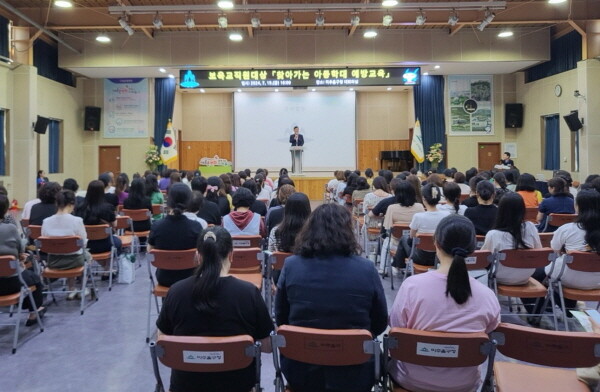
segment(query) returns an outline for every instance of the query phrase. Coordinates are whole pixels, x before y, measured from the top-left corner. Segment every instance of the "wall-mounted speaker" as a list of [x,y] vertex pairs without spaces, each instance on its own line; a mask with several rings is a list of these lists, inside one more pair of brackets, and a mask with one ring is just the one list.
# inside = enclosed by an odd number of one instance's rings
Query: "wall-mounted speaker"
[[523,121],[523,104],[505,104],[505,128],[521,128]]
[[583,125],[578,116],[578,111],[572,111],[569,115],[563,116],[564,119],[567,124],[568,127],[571,132],[576,132],[581,129]]
[[84,130],[89,131],[99,131],[100,129],[101,107],[85,107],[84,124]]
[[38,115],[37,120],[34,126],[34,132],[38,133],[39,134],[45,134],[50,120],[48,118],[42,117]]

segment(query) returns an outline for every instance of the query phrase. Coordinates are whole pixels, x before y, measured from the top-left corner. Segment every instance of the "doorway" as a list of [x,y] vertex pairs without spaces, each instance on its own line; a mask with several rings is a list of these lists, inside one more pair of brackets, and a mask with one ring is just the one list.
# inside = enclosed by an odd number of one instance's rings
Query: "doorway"
[[501,144],[498,142],[492,142],[488,143],[480,142],[478,144],[478,170],[492,170],[497,163],[498,165],[501,158]]
[[115,179],[121,172],[121,146],[99,146],[99,173],[110,172],[114,173]]

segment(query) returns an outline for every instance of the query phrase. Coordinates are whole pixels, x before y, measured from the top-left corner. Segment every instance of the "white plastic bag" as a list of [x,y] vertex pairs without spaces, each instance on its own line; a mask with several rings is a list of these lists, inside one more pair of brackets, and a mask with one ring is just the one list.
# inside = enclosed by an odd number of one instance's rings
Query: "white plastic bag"
[[133,255],[124,253],[118,257],[118,266],[119,270],[118,277],[118,284],[130,284],[135,282],[135,264],[134,266],[135,261]]

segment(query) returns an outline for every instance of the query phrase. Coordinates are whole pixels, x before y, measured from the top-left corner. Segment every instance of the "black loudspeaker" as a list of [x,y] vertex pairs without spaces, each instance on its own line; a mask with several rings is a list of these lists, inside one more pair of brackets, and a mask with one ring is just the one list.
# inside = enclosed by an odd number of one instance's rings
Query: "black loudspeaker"
[[523,104],[505,104],[505,128],[521,128],[523,121]]
[[89,131],[99,131],[100,129],[101,107],[85,107],[84,126],[84,130]]
[[578,116],[578,111],[572,111],[570,114],[563,117],[567,125],[571,132],[576,132],[582,128],[583,126]]
[[41,134],[45,134],[50,120],[48,118],[42,117],[38,115],[37,120],[34,126],[34,132]]

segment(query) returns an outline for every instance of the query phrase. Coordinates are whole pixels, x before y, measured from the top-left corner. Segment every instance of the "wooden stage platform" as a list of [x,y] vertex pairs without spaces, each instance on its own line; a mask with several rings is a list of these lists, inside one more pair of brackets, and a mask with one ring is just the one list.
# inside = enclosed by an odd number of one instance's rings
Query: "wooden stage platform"
[[291,176],[291,178],[294,182],[296,190],[303,193],[307,194],[307,195],[311,201],[319,201],[323,200],[325,185],[334,177],[319,177],[297,176]]

